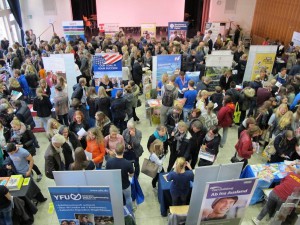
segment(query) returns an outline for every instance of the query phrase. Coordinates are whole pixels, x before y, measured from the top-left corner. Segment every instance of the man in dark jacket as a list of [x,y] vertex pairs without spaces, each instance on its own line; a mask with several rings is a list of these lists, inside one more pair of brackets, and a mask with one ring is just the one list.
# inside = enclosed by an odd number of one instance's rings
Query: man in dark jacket
[[225,74],[220,77],[220,85],[222,89],[226,91],[230,88],[230,84],[233,80],[232,76],[232,72],[233,71],[229,70],[225,72]]
[[62,147],[65,142],[65,138],[61,135],[60,134],[56,134],[52,137],[51,142],[47,148],[44,156],[45,160],[45,175],[49,178],[54,180],[53,171],[64,171],[65,169],[65,162],[66,164],[65,158]]
[[236,84],[233,80],[230,84],[230,89],[227,90],[225,94],[226,95],[232,96],[231,97],[232,101],[235,105],[238,101],[239,103],[240,98],[240,94],[238,90],[236,90]]
[[135,62],[133,66],[132,72],[132,76],[135,83],[135,85],[136,83],[139,87],[142,80],[143,71],[142,70],[142,59],[138,58]]
[[125,120],[124,122],[126,115],[126,99],[122,97],[122,92],[120,91],[118,91],[116,95],[116,98],[112,101],[111,106],[111,110],[113,122],[120,130],[121,134],[125,128]]
[[16,100],[12,102],[12,106],[16,109],[15,114],[18,119],[26,125],[30,126],[32,130],[35,126],[35,123],[31,114],[31,112],[30,110],[24,101]]

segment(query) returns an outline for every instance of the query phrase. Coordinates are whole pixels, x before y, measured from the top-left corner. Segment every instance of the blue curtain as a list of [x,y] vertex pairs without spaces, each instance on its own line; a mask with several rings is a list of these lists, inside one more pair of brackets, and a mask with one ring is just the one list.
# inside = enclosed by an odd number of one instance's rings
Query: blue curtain
[[7,0],[8,3],[10,7],[10,9],[15,18],[16,21],[20,28],[21,34],[22,45],[25,46],[24,37],[24,32],[22,26],[22,22],[21,11],[20,4],[19,0]]

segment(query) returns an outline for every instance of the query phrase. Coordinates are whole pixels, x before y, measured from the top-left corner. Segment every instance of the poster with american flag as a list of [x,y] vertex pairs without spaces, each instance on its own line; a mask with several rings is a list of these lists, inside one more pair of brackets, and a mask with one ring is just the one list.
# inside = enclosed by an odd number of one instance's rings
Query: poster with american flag
[[122,78],[122,55],[118,53],[100,53],[102,54],[98,54],[94,55],[93,60],[94,77],[96,78],[100,78],[104,75],[108,75],[108,77],[113,78]]

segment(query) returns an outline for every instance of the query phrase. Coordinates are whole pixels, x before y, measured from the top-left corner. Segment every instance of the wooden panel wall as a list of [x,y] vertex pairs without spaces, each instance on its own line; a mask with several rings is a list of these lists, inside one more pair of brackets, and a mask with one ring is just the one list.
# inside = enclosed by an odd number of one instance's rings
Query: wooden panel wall
[[294,31],[300,32],[300,15],[299,17],[300,9],[300,0],[257,0],[254,15],[251,33],[252,34],[253,44],[261,44],[264,38],[268,37],[272,40],[277,40],[284,41],[285,44],[288,44],[291,40]]

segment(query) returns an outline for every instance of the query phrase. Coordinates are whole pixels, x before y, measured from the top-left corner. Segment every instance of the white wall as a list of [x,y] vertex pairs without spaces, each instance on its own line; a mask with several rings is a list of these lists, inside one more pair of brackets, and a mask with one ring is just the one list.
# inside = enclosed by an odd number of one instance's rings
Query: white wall
[[145,0],[96,0],[97,10],[97,15],[98,23],[118,23],[120,27],[139,27],[141,23],[156,23],[156,26],[168,26],[168,22],[179,22],[183,21],[184,17],[184,12],[185,0],[151,0],[153,1]]
[[[37,37],[46,29],[50,26],[49,21],[55,21],[54,24],[55,31],[59,36],[63,36],[62,21],[72,21],[72,13],[71,4],[70,0],[48,0],[51,1],[56,1],[56,7],[57,11],[56,15],[44,15],[43,2],[42,0],[21,0],[20,2],[21,6],[21,10],[23,22],[23,29],[25,30],[30,29],[34,29],[33,30]],[[52,36],[53,32],[52,27],[51,27],[41,36],[41,40],[50,40]],[[30,14],[33,18],[29,18]]]
[[[226,0],[220,0],[218,1],[222,3],[221,4],[217,4],[218,0],[211,0],[209,15],[209,22],[225,22],[234,21],[234,24],[239,24],[244,31],[245,32],[250,33],[252,25],[254,14],[256,2],[256,0],[237,0],[236,11],[235,13],[225,13],[225,8]],[[235,29],[234,25],[233,27],[232,25],[233,30]]]

